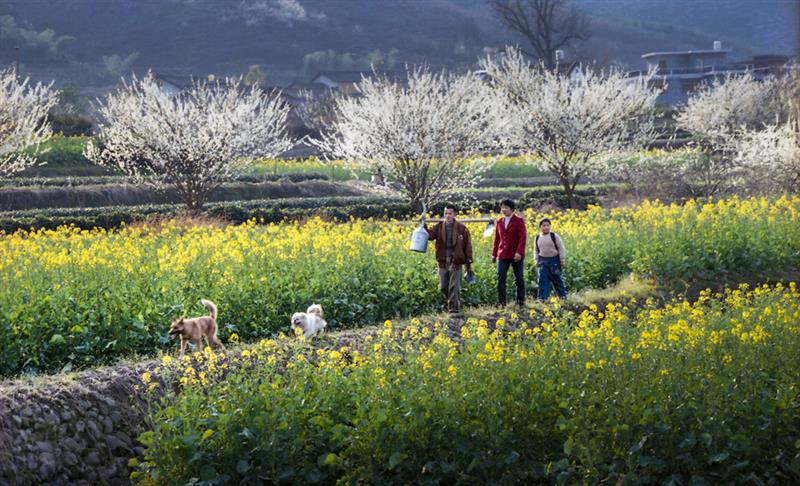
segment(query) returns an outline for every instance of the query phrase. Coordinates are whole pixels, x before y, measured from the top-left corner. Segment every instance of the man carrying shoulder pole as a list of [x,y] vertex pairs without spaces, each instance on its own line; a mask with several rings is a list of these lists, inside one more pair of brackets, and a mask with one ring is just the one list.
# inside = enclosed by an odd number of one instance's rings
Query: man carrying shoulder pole
[[444,211],[444,221],[437,223],[431,228],[425,227],[429,236],[429,240],[435,240],[436,258],[438,265],[439,283],[440,290],[447,300],[449,314],[455,317],[460,315],[461,305],[460,292],[461,294],[462,265],[466,265],[466,270],[470,272],[473,261],[472,244],[469,231],[465,225],[455,219],[456,207],[452,204],[446,204]]
[[518,306],[524,306],[525,300],[525,285],[523,275],[525,248],[527,237],[527,232],[524,219],[514,214],[515,205],[512,200],[507,199],[500,202],[501,216],[496,222],[492,254],[492,262],[497,264],[497,287],[499,306],[506,306],[506,283],[509,266],[513,269],[516,291],[516,302]]

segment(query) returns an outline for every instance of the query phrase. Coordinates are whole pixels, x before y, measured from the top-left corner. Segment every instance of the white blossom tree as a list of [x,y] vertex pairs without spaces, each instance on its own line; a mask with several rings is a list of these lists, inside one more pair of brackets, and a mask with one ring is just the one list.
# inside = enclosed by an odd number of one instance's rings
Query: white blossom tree
[[631,79],[620,71],[600,72],[586,69],[574,80],[564,74],[531,65],[517,49],[508,49],[507,54],[499,63],[491,59],[483,60],[483,67],[490,77],[501,102],[506,105],[514,127],[511,148],[531,157],[530,161],[553,173],[560,181],[572,207],[576,207],[575,187],[581,181],[604,170],[609,156],[641,148],[654,139],[655,102],[660,90],[647,86],[652,74]]
[[743,130],[733,140],[730,150],[734,154],[734,163],[745,170],[752,188],[763,191],[784,191],[795,192],[800,190],[800,135],[797,131],[795,124],[791,120],[783,124],[769,125],[761,130]]
[[500,146],[499,135],[502,124],[502,110],[494,103],[491,90],[472,75],[457,75],[431,72],[430,68],[416,68],[408,73],[407,84],[379,76],[361,80],[358,97],[337,97],[331,129],[314,142],[329,157],[344,159],[354,166],[382,173],[399,184],[400,190],[417,210],[424,204],[440,200],[447,194],[457,193],[475,185],[493,161],[479,156],[495,151]]
[[786,104],[782,102],[782,83],[773,78],[758,80],[748,75],[717,79],[695,92],[681,109],[676,118],[677,127],[691,133],[693,144],[708,154],[703,165],[699,166],[695,175],[704,195],[710,195],[741,184],[746,172],[744,167],[738,163],[742,159],[736,157],[736,153],[741,147],[737,140],[745,133],[750,135],[770,125],[785,121],[788,112]]
[[679,112],[676,118],[677,126],[691,133],[698,143],[715,150],[721,150],[730,145],[731,140],[743,129],[760,129],[769,124],[778,122],[784,113],[780,93],[781,84],[774,78],[758,80],[749,75],[730,76],[720,79],[716,79],[692,94],[687,103]]
[[161,90],[150,74],[142,79],[135,78],[107,97],[99,111],[103,118],[97,143],[87,144],[86,157],[102,166],[121,171],[137,180],[161,188],[172,185],[192,212],[199,211],[211,192],[225,180],[237,174],[259,157],[274,157],[290,148],[294,143],[286,134],[286,123],[289,107],[275,94],[267,95],[256,86],[245,88],[238,79],[228,79],[223,82],[211,83],[196,81],[186,92],[173,96]]
[[688,182],[694,178],[698,168],[705,163],[706,155],[697,149],[691,148],[684,148],[673,150],[647,150],[609,158],[606,173],[610,180],[620,182],[626,186],[626,190],[638,198],[653,198],[683,196],[693,194],[693,186]]
[[40,144],[48,139],[52,133],[47,117],[49,111],[58,101],[58,93],[51,89],[52,85],[43,85],[39,83],[32,87],[27,79],[20,82],[15,71],[11,69],[0,71],[0,177],[4,177],[28,168],[36,163],[36,155]]

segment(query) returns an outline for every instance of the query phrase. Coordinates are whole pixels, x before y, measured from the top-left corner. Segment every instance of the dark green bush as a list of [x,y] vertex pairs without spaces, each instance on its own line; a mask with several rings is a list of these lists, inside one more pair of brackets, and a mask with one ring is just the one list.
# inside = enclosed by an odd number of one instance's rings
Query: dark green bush
[[84,113],[74,112],[59,112],[52,113],[49,119],[53,132],[58,133],[64,136],[88,136],[92,135],[94,124],[90,117]]
[[[527,192],[520,198],[518,202],[521,207],[535,209],[544,206],[554,206],[558,208],[569,208],[569,201],[562,188],[546,187],[544,188],[537,188]],[[587,186],[577,187],[575,193],[578,209],[584,209],[590,205],[599,205],[601,196],[607,195],[612,186],[604,184],[603,185]]]
[[[351,217],[384,219],[389,218],[402,218],[412,215],[411,207],[402,200],[378,197],[331,197],[327,198],[299,198],[241,201],[207,204],[203,212],[206,216],[222,218],[234,223],[242,223],[252,219],[266,223],[288,220],[301,220],[315,215],[332,220],[346,220]],[[10,233],[20,230],[54,229],[64,225],[73,225],[82,229],[102,228],[111,229],[131,222],[151,219],[155,217],[170,217],[184,212],[184,207],[170,204],[152,205],[100,207],[94,208],[62,208],[42,210],[27,210],[0,212],[0,230]]]
[[[130,178],[119,175],[108,175],[104,176],[79,176],[73,177],[69,176],[49,177],[14,177],[0,180],[0,188],[17,187],[35,188],[40,187],[72,187],[106,185],[130,183]],[[255,183],[281,181],[292,182],[300,182],[310,180],[329,180],[329,176],[318,173],[296,173],[294,174],[251,174],[241,175],[235,178],[235,182]]]

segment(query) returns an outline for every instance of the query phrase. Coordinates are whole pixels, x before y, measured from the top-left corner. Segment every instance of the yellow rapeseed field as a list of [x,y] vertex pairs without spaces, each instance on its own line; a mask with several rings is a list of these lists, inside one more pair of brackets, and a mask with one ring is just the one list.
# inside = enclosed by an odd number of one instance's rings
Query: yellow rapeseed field
[[[432,257],[408,252],[410,226],[362,219],[333,224],[317,218],[301,223],[258,225],[255,221],[237,226],[188,226],[175,222],[153,227],[139,226],[110,231],[68,228],[0,235],[0,330],[10,338],[0,342],[0,375],[97,363],[132,353],[151,353],[168,345],[166,327],[171,316],[203,313],[200,298],[213,299],[219,306],[222,339],[234,332],[247,341],[286,328],[288,315],[313,303],[321,303],[333,328],[435,310],[441,305]],[[607,210],[594,207],[586,211],[551,214],[524,213],[532,236],[538,219],[546,215],[554,219],[554,230],[563,236],[570,260],[566,280],[570,291],[608,286],[629,272],[647,275],[669,285],[695,281],[724,282],[777,279],[788,269],[797,268],[800,251],[800,197],[754,198],[667,205],[649,201],[635,207]],[[464,298],[468,304],[494,303],[494,270],[490,263],[490,238],[480,237],[482,227],[473,224],[478,284],[465,287]],[[534,287],[535,273],[530,252],[525,271],[530,288]]]

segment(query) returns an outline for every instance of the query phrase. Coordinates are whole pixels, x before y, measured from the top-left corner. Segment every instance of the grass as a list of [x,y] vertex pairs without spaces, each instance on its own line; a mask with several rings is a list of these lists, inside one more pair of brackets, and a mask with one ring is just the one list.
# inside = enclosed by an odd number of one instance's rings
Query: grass
[[[256,162],[250,169],[251,173],[258,174],[290,174],[314,172],[324,174],[335,180],[356,180],[369,181],[372,175],[371,171],[361,170],[354,171],[347,167],[345,163],[339,160],[329,161],[324,161],[314,158],[304,160],[264,160]],[[551,175],[548,171],[544,171],[532,165],[525,163],[522,158],[501,158],[483,175],[484,179],[532,178]]]
[[[45,175],[57,177],[83,175],[99,175],[109,173],[104,169],[94,165],[83,156],[83,150],[91,137],[56,135],[39,147],[39,161],[46,165],[33,167],[25,171],[25,175]],[[322,173],[337,181],[356,180],[369,181],[372,174],[369,170],[352,170],[341,160],[325,161],[313,157],[305,160],[257,160],[247,171],[253,174],[293,174],[313,172]],[[494,165],[482,176],[487,179],[499,179],[540,177],[550,175],[549,171],[543,170],[529,163],[522,157],[502,157],[495,161]]]
[[347,167],[342,161],[333,161],[327,162],[314,158],[310,158],[305,160],[281,160],[277,159],[269,160],[260,160],[256,162],[246,171],[251,174],[268,174],[281,175],[315,173],[326,175],[332,180],[339,181],[359,180],[364,181],[370,181],[371,174],[367,171],[353,171]]
[[631,298],[642,300],[662,294],[663,292],[658,289],[654,281],[643,279],[632,274],[622,279],[617,283],[611,286],[601,289],[588,289],[568,295],[567,301],[573,305],[587,307],[592,304],[598,305],[607,303],[625,301]]

